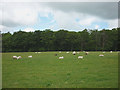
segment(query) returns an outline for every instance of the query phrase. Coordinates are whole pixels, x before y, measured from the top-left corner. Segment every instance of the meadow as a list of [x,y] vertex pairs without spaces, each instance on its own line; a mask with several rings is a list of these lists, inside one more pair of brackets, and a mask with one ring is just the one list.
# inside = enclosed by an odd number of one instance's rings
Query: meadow
[[[72,52],[68,53],[64,52],[58,53],[60,52],[43,52],[39,53],[29,52],[20,52],[14,53],[10,52],[12,53],[2,53],[2,87],[5,88],[117,88],[118,86],[118,52],[112,52],[114,53],[106,52],[104,54],[104,57],[99,57],[99,54],[103,53],[101,52],[91,52],[87,55],[86,56],[84,52],[77,53],[76,55],[72,55]],[[16,60],[11,57],[15,55],[18,56],[22,56],[22,59]],[[77,57],[81,55],[85,57],[82,59],[78,59]],[[64,56],[64,59],[59,59],[58,60],[59,56]],[[30,55],[34,56],[32,58],[28,58],[29,54]],[[55,54],[58,54],[56,57]]]

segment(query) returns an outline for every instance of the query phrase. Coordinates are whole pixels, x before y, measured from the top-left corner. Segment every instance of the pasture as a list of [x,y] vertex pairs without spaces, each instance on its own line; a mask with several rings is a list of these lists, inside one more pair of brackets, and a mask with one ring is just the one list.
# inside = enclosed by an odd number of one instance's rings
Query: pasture
[[[2,84],[3,88],[117,88],[118,86],[118,52],[114,52],[110,53],[111,52],[105,52],[104,55],[104,57],[99,57],[99,54],[103,54],[102,52],[91,52],[87,55],[86,56],[84,52],[77,53],[76,55],[72,55],[72,52],[68,53],[64,52],[58,53],[60,52],[43,52],[39,53],[29,52],[20,52],[16,53],[2,53]],[[15,56],[13,55],[20,56],[18,55],[22,56],[22,58],[18,60],[13,60],[12,56]],[[78,59],[78,55],[79,57],[80,55],[85,57],[82,59]],[[57,59],[61,56],[64,56],[64,59]],[[32,55],[32,58],[28,58],[29,55]],[[57,56],[54,55],[57,54]]]

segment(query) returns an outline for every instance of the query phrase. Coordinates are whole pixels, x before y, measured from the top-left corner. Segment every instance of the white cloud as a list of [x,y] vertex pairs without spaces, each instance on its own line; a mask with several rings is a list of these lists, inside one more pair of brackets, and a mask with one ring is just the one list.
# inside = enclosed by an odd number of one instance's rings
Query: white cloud
[[0,31],[3,33],[12,32],[10,31],[14,32],[13,28],[2,25],[0,25]]
[[95,22],[97,18],[93,17],[87,17],[89,18],[83,17],[82,16],[83,19],[79,21],[79,23],[80,25],[89,26],[94,22]]
[[[69,14],[67,11],[67,13],[60,11],[55,11],[57,12],[53,12],[54,18],[54,19],[56,22],[56,24],[51,26],[53,29],[56,27],[57,24],[58,28],[58,29],[62,29],[63,27],[63,29],[74,30],[81,30],[87,28],[88,26],[91,27],[92,23],[96,22],[96,21],[100,22],[101,21],[100,18],[93,16],[95,17],[86,14],[73,12],[69,12]],[[77,22],[76,19],[79,19]]]
[[54,17],[54,19],[56,22],[59,28],[62,29],[62,28],[71,30],[72,29],[78,29],[79,27],[76,21],[75,22],[75,17],[73,13],[66,13],[61,11],[57,11],[53,13]]
[[28,32],[32,32],[36,30],[32,28],[26,28],[23,30],[22,31]]
[[32,25],[36,23],[37,23],[37,15],[39,15],[35,12],[34,8],[35,10],[34,6],[32,9],[32,7],[22,6],[5,6],[3,10],[3,18],[2,16],[3,25],[7,26],[12,27],[19,25]]
[[118,27],[118,19],[113,19],[115,20],[109,20],[105,21],[108,22],[108,28],[110,29]]
[[2,29],[8,28],[2,25],[0,25],[0,30],[4,30]]
[[38,23],[38,19],[39,15],[42,16],[48,17],[48,13],[50,12],[49,8],[43,6],[43,4],[33,3],[5,3],[1,9],[0,7],[0,21],[3,21],[0,23],[2,31],[3,32],[9,31],[13,32],[16,27],[32,26]]
[[99,25],[95,25],[95,29],[98,29],[99,27]]

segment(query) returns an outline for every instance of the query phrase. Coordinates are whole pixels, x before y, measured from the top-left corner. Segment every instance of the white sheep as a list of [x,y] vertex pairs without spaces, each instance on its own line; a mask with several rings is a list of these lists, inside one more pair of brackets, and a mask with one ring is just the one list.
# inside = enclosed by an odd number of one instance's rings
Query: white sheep
[[70,52],[65,52],[68,53]]
[[83,59],[83,56],[78,56],[78,59]]
[[40,53],[42,52],[37,52]]
[[102,57],[105,55],[101,54],[98,56]]
[[76,52],[79,54],[81,52]]
[[17,59],[17,60],[23,57],[20,56],[16,57],[18,56],[13,56],[13,59]]
[[17,59],[17,56],[13,56],[13,59]]
[[112,53],[112,51],[109,52]]
[[21,58],[23,57],[19,56],[17,57]]
[[23,57],[19,56],[18,55],[17,60],[22,58]]
[[28,58],[32,58],[32,54],[31,56],[28,56]]
[[89,53],[90,52],[85,52],[85,55],[88,55]]
[[60,59],[64,59],[64,57],[62,56],[60,57],[58,58]]
[[61,51],[58,52],[61,53]]
[[74,51],[73,54],[74,55],[77,53]]
[[105,53],[105,52],[106,51],[102,52]]

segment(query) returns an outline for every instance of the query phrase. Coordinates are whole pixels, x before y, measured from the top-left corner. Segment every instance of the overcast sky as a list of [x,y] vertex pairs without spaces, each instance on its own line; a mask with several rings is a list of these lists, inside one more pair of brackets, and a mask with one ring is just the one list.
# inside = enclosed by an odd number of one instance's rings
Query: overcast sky
[[118,2],[34,2],[31,0],[29,1],[31,2],[16,2],[13,0],[10,2],[7,1],[9,0],[4,0],[0,5],[0,21],[2,21],[0,24],[0,30],[2,30],[2,32],[8,32],[8,31],[13,33],[13,32],[21,30],[24,31],[31,31],[40,30],[51,29],[55,31],[62,29],[74,31],[79,31],[85,29],[85,28],[90,29],[110,29],[118,27]]

